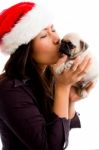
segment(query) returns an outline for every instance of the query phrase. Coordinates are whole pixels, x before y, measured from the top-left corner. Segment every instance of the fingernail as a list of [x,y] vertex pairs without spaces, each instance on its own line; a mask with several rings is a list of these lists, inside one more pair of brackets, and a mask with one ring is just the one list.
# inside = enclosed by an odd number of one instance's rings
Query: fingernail
[[62,54],[62,56],[65,56],[67,54]]
[[82,57],[80,56],[76,57],[79,59]]
[[90,58],[88,54],[86,56],[85,54],[85,59],[89,59]]
[[64,57],[63,55],[63,59],[66,59],[67,58],[66,54]]
[[88,54],[87,56],[86,54],[85,59],[88,60],[89,58]]
[[90,58],[89,61],[90,65],[93,61],[92,58]]
[[96,84],[94,81],[92,84],[92,86],[93,88]]
[[77,59],[77,61],[80,61],[81,57],[82,56],[78,56]]

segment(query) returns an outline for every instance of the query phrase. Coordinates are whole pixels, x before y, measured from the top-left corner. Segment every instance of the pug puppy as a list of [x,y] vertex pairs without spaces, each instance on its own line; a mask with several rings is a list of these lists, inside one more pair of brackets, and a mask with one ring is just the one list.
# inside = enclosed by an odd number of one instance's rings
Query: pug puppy
[[81,56],[81,62],[87,54],[88,55],[92,58],[92,63],[91,65],[86,73],[85,77],[80,81],[75,84],[74,86],[76,87],[78,95],[83,98],[87,97],[88,94],[86,90],[85,91],[85,86],[89,83],[87,82],[93,81],[91,82],[96,82],[99,76],[99,63],[98,65],[96,58],[92,56],[94,55],[88,50],[88,44],[82,39],[81,38],[78,34],[74,33],[69,33],[65,35],[61,41],[60,48],[59,47],[59,52],[62,54],[66,54],[68,56],[68,60],[64,63],[59,66],[56,70],[57,75],[58,74],[61,74],[64,70],[65,69],[70,69],[72,67],[74,60],[77,56]]

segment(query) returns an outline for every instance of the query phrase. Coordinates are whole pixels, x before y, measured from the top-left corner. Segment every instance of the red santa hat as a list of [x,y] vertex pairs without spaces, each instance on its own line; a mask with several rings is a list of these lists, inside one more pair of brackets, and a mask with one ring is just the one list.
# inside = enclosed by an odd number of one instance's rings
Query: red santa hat
[[18,47],[23,44],[26,44],[34,38],[39,32],[50,24],[52,23],[52,19],[48,12],[45,8],[40,5],[36,5],[35,3],[31,2],[21,2],[19,3],[14,5],[0,13],[0,49],[3,53],[7,54],[11,54],[15,52]]

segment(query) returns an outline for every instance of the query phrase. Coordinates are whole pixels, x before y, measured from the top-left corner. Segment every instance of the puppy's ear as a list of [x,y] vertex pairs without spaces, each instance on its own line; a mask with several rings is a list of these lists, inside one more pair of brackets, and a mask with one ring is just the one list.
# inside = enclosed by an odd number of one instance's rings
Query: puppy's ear
[[85,44],[85,49],[89,48],[88,47],[88,44],[86,42]]
[[81,40],[80,39],[80,44],[81,50],[86,50],[88,48],[88,44],[85,42]]

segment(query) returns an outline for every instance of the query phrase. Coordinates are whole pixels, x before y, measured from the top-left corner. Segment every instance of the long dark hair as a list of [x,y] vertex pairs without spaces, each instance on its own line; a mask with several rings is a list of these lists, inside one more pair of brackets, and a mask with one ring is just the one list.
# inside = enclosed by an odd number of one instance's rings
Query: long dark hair
[[31,52],[34,51],[30,49],[32,49],[31,46],[32,41],[31,40],[28,44],[24,44],[19,47],[14,53],[10,55],[10,57],[7,62],[4,68],[4,72],[0,77],[1,78],[8,78],[13,79],[15,78],[21,80],[28,78],[30,78],[32,82],[31,83],[35,86],[38,98],[38,102],[40,106],[41,110],[43,114],[46,114],[49,106],[50,106],[50,102],[46,101],[49,99],[53,99],[53,92],[54,78],[52,73],[51,70],[50,66],[47,66],[45,73],[45,74],[44,78],[41,77],[38,70],[39,69],[37,64],[33,58],[32,57]]

